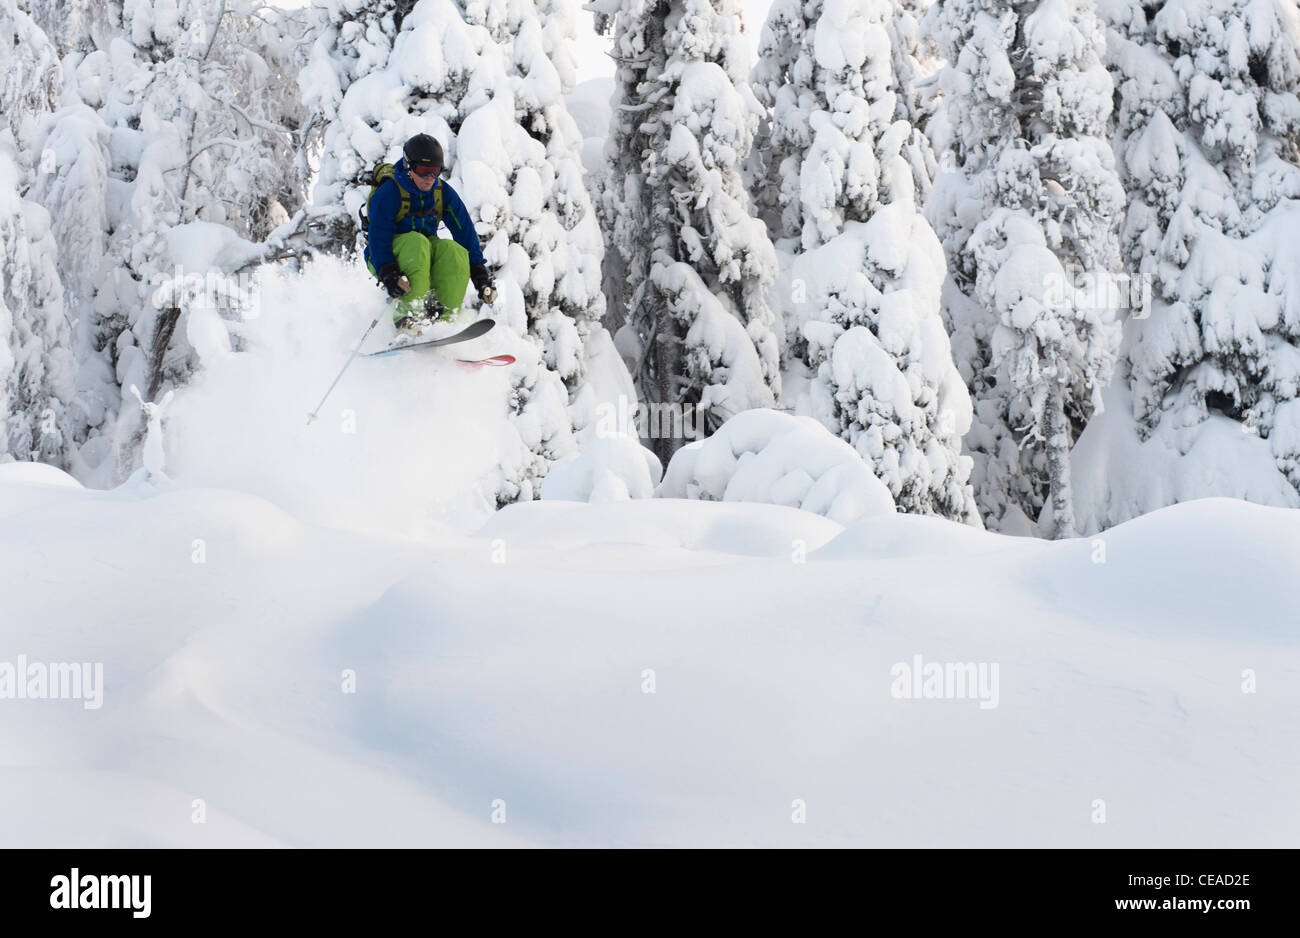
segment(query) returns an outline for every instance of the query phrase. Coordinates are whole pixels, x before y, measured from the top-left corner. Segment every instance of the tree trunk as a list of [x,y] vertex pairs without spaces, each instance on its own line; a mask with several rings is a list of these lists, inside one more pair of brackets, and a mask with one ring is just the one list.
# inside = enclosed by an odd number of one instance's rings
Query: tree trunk
[[1062,382],[1065,371],[1059,364],[1050,386],[1044,417],[1050,491],[1049,495],[1056,539],[1064,539],[1076,536],[1069,461],[1070,453],[1069,422],[1065,413],[1065,397]]
[[181,311],[177,306],[164,310],[156,323],[150,354],[150,376],[146,400],[150,402],[155,400],[162,384],[165,355],[178,322]]

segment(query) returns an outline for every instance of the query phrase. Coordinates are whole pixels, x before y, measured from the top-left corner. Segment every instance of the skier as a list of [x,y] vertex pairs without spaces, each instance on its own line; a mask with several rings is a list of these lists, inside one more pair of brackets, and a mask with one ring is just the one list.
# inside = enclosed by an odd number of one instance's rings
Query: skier
[[[394,313],[395,326],[404,334],[417,336],[427,320],[450,320],[461,306],[471,279],[481,301],[491,303],[496,293],[472,221],[459,195],[440,176],[444,166],[442,146],[432,136],[422,133],[409,138],[403,149],[403,158],[392,167],[392,174],[373,190],[369,199],[366,256],[368,270],[397,301]],[[439,239],[436,234],[440,222],[445,222],[455,240]]]

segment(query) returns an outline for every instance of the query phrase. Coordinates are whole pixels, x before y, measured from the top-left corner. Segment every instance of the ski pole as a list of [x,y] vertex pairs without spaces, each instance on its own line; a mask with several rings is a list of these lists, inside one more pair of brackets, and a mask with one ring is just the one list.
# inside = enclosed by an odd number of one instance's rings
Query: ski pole
[[[359,352],[367,337],[386,312],[390,317],[400,301],[400,297],[391,301],[380,314],[371,323],[365,331],[340,372],[322,398],[316,409],[308,415],[307,425],[311,424],[317,417],[326,400]],[[398,281],[403,295],[409,292],[411,288],[410,280],[403,274]]]
[[[385,313],[381,312],[371,323],[365,331],[340,372],[329,387],[315,410],[307,416],[307,424],[310,425],[317,417],[326,400],[329,396],[359,352],[369,334],[378,323]],[[390,303],[385,311],[391,310],[396,303]]]

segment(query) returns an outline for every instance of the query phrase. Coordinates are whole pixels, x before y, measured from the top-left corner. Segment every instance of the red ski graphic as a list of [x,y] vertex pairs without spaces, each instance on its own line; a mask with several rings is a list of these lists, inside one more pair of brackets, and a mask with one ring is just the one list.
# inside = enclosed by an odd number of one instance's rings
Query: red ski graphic
[[458,364],[470,368],[496,366],[495,367],[507,366],[515,363],[516,357],[506,354],[479,360],[457,360]]

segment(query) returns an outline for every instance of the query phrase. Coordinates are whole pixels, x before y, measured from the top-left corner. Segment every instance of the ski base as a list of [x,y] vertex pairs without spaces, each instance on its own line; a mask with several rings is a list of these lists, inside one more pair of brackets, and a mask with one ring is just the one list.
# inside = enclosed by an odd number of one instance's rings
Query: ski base
[[362,357],[374,358],[386,356],[411,349],[440,347],[465,342],[482,336],[494,327],[495,323],[493,319],[483,319],[474,322],[461,331],[451,335],[436,339],[407,341],[394,344],[384,349],[366,354]]

